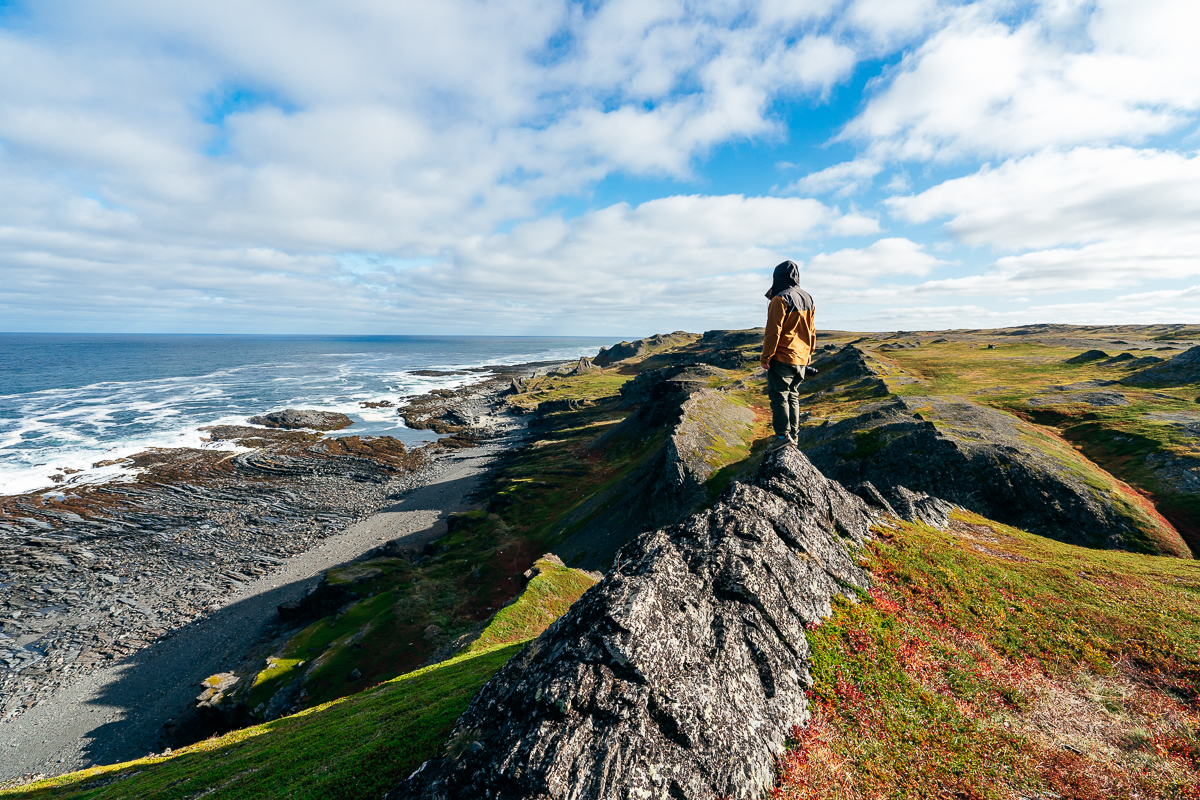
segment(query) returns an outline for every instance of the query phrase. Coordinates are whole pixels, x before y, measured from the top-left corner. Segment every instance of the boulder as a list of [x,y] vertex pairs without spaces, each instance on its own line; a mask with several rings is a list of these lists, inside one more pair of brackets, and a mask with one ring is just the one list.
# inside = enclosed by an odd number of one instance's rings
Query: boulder
[[339,430],[349,426],[354,423],[347,415],[335,412],[312,410],[286,409],[247,419],[249,423],[270,428],[297,429],[305,428],[315,430],[326,431]]
[[614,569],[483,687],[456,724],[443,750],[385,796],[391,800],[450,798],[593,800],[625,798],[708,800],[759,797],[773,784],[776,757],[784,752],[789,731],[810,716],[805,691],[812,684],[805,628],[831,615],[833,598],[868,588],[868,578],[856,563],[856,553],[867,537],[871,517],[862,501],[822,475],[795,447],[769,453],[752,484],[734,484],[719,504],[673,527],[644,534],[621,549]]
[[1077,364],[1090,362],[1109,358],[1108,354],[1102,350],[1092,349],[1071,358],[1066,359],[1064,363],[1071,364]]
[[567,372],[568,375],[580,375],[600,369],[591,360],[585,357],[581,357],[576,365]]

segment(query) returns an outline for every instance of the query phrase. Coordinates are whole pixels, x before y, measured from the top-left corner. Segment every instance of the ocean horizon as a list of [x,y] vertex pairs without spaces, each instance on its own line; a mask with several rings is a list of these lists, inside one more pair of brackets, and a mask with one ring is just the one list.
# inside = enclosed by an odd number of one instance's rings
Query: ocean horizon
[[434,376],[413,374],[422,370],[453,371],[524,362],[564,360],[595,355],[600,348],[621,341],[621,337],[353,335],[144,334],[0,333],[0,466],[0,496],[43,489],[60,494],[79,484],[122,479],[129,472],[121,465],[93,466],[152,448],[183,447],[231,449],[231,444],[206,442],[201,428],[221,424],[245,424],[247,417],[290,406],[344,412],[356,423],[335,435],[391,435],[410,445],[436,439],[435,433],[407,429],[394,408],[365,409],[359,404],[400,398],[474,382],[486,373]]

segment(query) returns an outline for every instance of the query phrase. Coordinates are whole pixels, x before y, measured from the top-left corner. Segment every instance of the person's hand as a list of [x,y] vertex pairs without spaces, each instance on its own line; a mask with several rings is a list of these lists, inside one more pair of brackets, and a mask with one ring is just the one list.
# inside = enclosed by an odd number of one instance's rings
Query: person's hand
[[770,366],[770,361],[767,359],[760,359],[760,365],[763,370],[769,370]]

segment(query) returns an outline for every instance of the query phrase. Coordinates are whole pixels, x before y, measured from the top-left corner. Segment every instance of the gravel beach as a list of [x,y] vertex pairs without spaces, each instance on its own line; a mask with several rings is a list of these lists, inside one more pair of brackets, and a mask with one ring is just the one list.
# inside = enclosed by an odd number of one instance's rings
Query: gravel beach
[[[255,440],[260,446],[243,452],[173,451],[150,455],[137,482],[102,486],[64,503],[0,497],[0,710],[0,785],[138,757],[161,748],[164,725],[192,706],[205,678],[238,664],[256,647],[286,631],[274,609],[280,604],[301,599],[325,571],[392,540],[417,546],[445,531],[445,515],[467,508],[494,458],[524,437],[522,420],[500,411],[504,390],[515,375],[530,374],[541,365],[511,367],[472,387],[439,396],[434,408],[426,395],[414,399],[431,425],[456,434],[440,444],[407,452],[392,440],[300,438],[292,430]],[[213,432],[248,442],[248,428]]]

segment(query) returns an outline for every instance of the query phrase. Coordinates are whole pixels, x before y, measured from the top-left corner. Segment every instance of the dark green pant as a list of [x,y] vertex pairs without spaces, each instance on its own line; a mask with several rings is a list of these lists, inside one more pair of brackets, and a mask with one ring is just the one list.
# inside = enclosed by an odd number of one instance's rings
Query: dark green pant
[[799,388],[804,378],[805,366],[772,361],[767,374],[767,386],[772,412],[774,433],[778,436],[795,436],[798,430],[800,414],[799,405]]

